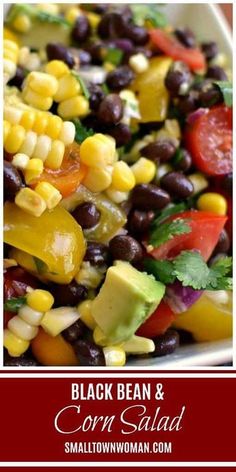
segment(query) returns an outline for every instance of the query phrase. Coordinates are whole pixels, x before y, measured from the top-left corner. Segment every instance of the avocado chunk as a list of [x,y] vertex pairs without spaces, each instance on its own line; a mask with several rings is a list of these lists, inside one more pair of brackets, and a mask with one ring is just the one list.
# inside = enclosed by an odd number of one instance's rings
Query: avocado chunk
[[165,291],[165,286],[146,273],[140,272],[127,262],[117,261],[114,266],[110,267],[107,272],[105,281],[98,294],[92,303],[92,315],[109,343],[116,344],[128,340],[136,331],[141,324],[154,312],[164,295]]

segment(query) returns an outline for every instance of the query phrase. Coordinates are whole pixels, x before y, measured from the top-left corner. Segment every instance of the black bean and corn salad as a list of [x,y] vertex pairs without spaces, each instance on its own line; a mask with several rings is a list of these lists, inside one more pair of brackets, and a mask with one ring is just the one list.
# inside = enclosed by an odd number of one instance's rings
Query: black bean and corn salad
[[211,341],[232,337],[231,255],[232,199],[232,89],[226,57],[220,53],[216,41],[200,43],[192,31],[183,26],[176,29],[165,20],[164,7],[154,5],[74,4],[12,4],[5,21],[3,49],[4,91],[4,296],[4,349],[6,366],[124,366],[130,356],[156,357],[172,353],[181,342]]

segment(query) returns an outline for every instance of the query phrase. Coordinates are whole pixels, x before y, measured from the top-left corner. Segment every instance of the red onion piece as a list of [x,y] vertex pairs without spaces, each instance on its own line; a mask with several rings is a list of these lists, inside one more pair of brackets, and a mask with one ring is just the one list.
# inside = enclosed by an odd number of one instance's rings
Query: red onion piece
[[185,287],[179,282],[177,281],[170,285],[166,288],[165,301],[176,315],[182,313],[192,306],[199,298],[203,292],[202,290],[195,290],[190,287]]
[[188,115],[186,122],[191,125],[195,123],[195,121],[205,114],[208,113],[209,109],[207,108],[198,108],[198,109]]

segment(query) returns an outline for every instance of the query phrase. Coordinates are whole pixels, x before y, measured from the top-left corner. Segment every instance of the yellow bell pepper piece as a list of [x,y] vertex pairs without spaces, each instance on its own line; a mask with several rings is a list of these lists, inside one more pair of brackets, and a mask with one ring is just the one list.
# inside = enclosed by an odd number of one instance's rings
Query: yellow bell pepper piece
[[172,61],[169,57],[158,57],[150,60],[149,68],[144,72],[138,75],[131,87],[134,92],[138,93],[139,106],[141,117],[140,122],[163,121],[166,119],[169,101],[169,94],[164,84],[164,80]]
[[204,341],[212,341],[229,338],[232,336],[232,292],[221,291],[211,292],[205,291],[201,297],[185,312],[177,316],[173,326],[179,329],[183,329],[189,331],[193,336],[195,340],[199,342]]
[[[29,215],[12,203],[6,202],[4,210],[5,223],[4,226],[4,241],[15,248],[28,254],[25,261],[26,265],[32,264],[32,260],[29,255],[33,257],[34,264],[31,266],[31,270],[49,280],[64,284],[70,283],[73,278],[79,269],[85,253],[86,246],[81,227],[77,223],[74,219],[66,210],[59,206],[50,211],[46,210],[40,217],[36,217]],[[24,267],[24,257],[21,258]]]

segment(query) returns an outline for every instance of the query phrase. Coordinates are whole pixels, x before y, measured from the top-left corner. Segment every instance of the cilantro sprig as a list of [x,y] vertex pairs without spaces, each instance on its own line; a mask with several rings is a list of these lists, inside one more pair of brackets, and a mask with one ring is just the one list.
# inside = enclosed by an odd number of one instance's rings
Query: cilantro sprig
[[151,23],[152,26],[158,28],[158,27],[162,28],[166,26],[168,24],[166,16],[159,9],[160,5],[150,4],[133,4],[129,5],[132,11],[134,23],[140,26],[143,26],[147,20]]
[[90,96],[89,90],[88,89],[84,81],[80,76],[75,70],[72,70],[71,72],[72,74],[76,79],[79,83],[81,88],[81,90],[86,99],[89,100]]
[[26,297],[24,296],[16,298],[14,297],[8,300],[4,303],[4,310],[10,312],[14,312],[12,313],[18,312],[18,311],[26,302]]
[[154,277],[167,285],[173,283],[176,279],[181,282],[184,287],[188,286],[196,290],[232,290],[232,279],[229,275],[232,269],[232,257],[227,257],[221,258],[210,267],[206,263],[202,257],[201,254],[195,251],[182,251],[176,258],[171,261],[163,260],[145,259],[144,266],[148,273],[154,275]]
[[224,100],[225,105],[229,107],[232,107],[233,101],[233,94],[232,83],[228,81],[217,81],[213,83],[219,88]]
[[152,246],[157,247],[166,242],[172,239],[174,236],[179,235],[186,234],[191,232],[191,228],[188,223],[188,220],[180,218],[177,218],[177,219],[170,222],[163,223],[159,226],[154,227],[151,232],[149,241]]
[[62,16],[46,12],[36,8],[34,6],[27,4],[16,4],[11,7],[9,14],[8,14],[6,19],[6,23],[11,24],[12,24],[17,16],[21,14],[25,14],[26,15],[33,20],[41,21],[42,22],[60,25],[67,27],[71,27],[70,23]]
[[75,126],[76,131],[75,136],[75,141],[80,144],[87,138],[94,135],[95,134],[93,130],[90,127],[89,129],[84,126],[80,121],[79,119],[76,119],[72,120]]

